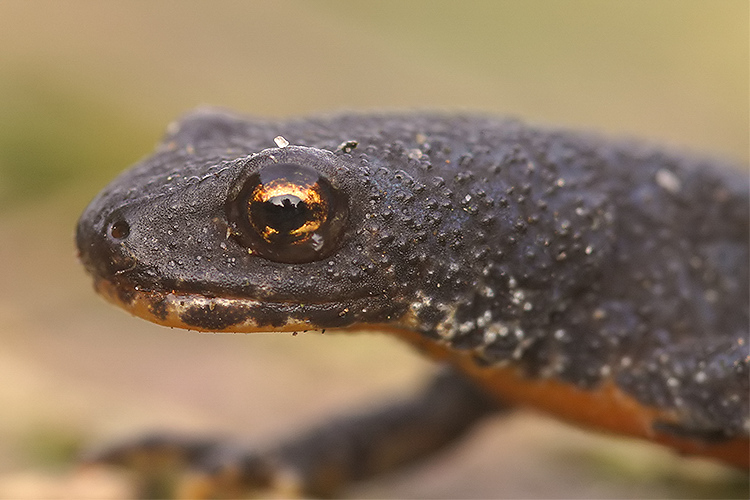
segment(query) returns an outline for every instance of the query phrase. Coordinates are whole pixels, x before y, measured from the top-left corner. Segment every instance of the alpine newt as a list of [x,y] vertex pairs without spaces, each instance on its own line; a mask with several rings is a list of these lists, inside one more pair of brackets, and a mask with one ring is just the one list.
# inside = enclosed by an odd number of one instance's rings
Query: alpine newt
[[[136,315],[163,325],[197,330],[230,332],[374,329],[396,335],[450,367],[422,395],[373,415],[338,420],[266,453],[222,456],[220,443],[177,442],[194,464],[215,456],[215,466],[193,492],[239,491],[240,486],[278,487],[291,474],[297,494],[326,496],[343,484],[419,457],[459,436],[483,415],[514,405],[527,405],[587,427],[650,439],[687,454],[702,455],[747,469],[749,457],[750,346],[748,337],[749,185],[745,167],[675,153],[633,141],[615,141],[588,134],[533,128],[520,122],[480,116],[428,114],[348,114],[282,121],[250,119],[208,108],[194,112],[172,126],[155,153],[115,179],[90,204],[78,223],[77,242],[81,259],[101,295]],[[98,457],[115,463],[138,446],[125,445]],[[159,439],[142,441],[140,447],[163,448],[179,440]]]

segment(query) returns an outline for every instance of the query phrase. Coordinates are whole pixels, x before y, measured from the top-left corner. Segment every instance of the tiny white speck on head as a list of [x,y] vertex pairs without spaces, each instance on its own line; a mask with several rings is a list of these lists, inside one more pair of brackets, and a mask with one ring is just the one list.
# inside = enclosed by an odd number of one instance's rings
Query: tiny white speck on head
[[352,140],[347,140],[342,142],[342,143],[338,145],[337,150],[348,154],[352,152],[357,146],[358,145],[358,141]]
[[411,149],[407,151],[407,156],[411,159],[415,160],[419,160],[423,155],[422,151],[419,149]]
[[669,192],[674,194],[680,190],[682,186],[679,178],[672,172],[666,169],[661,169],[656,172],[655,179],[657,184],[664,189]]
[[282,148],[289,146],[289,142],[282,136],[280,135],[274,138],[274,142],[276,143],[277,147]]

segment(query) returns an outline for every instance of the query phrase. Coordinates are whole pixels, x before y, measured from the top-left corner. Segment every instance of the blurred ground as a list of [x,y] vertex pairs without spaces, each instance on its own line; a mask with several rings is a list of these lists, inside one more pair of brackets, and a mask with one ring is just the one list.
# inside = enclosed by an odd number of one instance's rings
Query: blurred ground
[[[3,0],[0,4],[0,498],[128,497],[127,481],[102,473],[72,474],[73,456],[83,447],[154,428],[241,436],[251,442],[266,442],[340,412],[413,390],[432,368],[404,347],[379,335],[204,335],[161,328],[130,317],[97,299],[75,257],[72,239],[76,217],[98,190],[119,171],[149,152],[170,119],[199,104],[213,104],[259,115],[282,116],[343,109],[423,108],[464,109],[521,116],[532,121],[640,137],[748,164],[748,2],[391,2],[47,2]],[[356,487],[349,497],[586,497],[591,498],[748,497],[747,477],[704,461],[681,459],[647,444],[587,434],[523,411],[509,418],[489,421],[456,448],[427,463]]]

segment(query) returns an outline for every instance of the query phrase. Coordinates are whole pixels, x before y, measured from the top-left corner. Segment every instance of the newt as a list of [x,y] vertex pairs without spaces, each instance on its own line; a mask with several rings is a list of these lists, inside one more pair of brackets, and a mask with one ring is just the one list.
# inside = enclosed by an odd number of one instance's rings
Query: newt
[[265,488],[313,496],[329,496],[346,484],[419,458],[458,438],[484,416],[516,406],[533,407],[580,426],[651,440],[688,455],[705,456],[747,470],[750,456],[749,187],[746,168],[631,141],[605,139],[592,134],[530,127],[519,121],[472,115],[418,114],[345,114],[278,121],[252,119],[213,109],[200,109],[172,125],[154,154],[120,175],[92,201],[78,222],[76,239],[80,258],[100,295],[137,316],[170,327],[219,332],[331,330],[376,330],[395,335],[448,367],[422,393],[371,414],[336,419],[267,451],[226,452],[226,443],[157,437],[109,449],[96,460],[120,464],[138,450],[177,450],[200,473],[187,483],[186,495],[207,496]]

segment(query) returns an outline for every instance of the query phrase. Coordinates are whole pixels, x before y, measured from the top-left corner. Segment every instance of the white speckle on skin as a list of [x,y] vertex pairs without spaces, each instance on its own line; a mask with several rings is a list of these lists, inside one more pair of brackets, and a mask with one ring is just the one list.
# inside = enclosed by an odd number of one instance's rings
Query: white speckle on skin
[[459,325],[458,328],[459,333],[464,334],[471,332],[475,327],[476,325],[474,321],[468,321]]
[[411,149],[409,150],[408,151],[407,156],[411,159],[416,160],[420,160],[423,155],[422,151],[419,149]]
[[489,324],[484,334],[486,339],[491,337],[493,342],[498,336],[503,337],[508,335],[509,331],[508,326],[503,323],[499,322],[496,322]]
[[337,150],[348,154],[352,152],[357,146],[358,145],[358,141],[352,140],[347,140],[338,145]]
[[496,341],[498,335],[497,331],[489,329],[488,329],[484,331],[483,336],[483,342],[486,346],[487,345],[491,344]]
[[476,323],[478,327],[483,328],[492,320],[492,315],[491,311],[488,310],[484,312],[482,316],[477,319]]
[[520,304],[523,299],[524,301],[525,295],[525,293],[521,290],[517,290],[513,292],[511,302],[517,305]]
[[666,169],[661,169],[656,172],[655,179],[656,183],[661,187],[667,191],[673,194],[678,192],[681,190],[682,186],[680,179],[672,172]]

